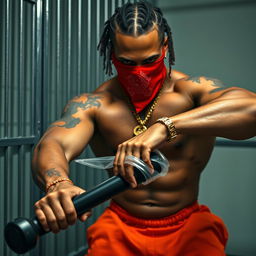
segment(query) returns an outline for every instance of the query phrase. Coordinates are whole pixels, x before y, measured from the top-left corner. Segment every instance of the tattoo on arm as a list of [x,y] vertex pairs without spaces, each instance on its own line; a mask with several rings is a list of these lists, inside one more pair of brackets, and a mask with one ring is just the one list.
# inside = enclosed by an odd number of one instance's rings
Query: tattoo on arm
[[60,176],[62,175],[58,172],[60,171],[58,171],[54,168],[53,168],[51,169],[50,169],[46,171],[46,175],[50,177],[55,176],[61,177]]
[[[225,87],[224,85],[219,79],[207,77],[204,76],[204,79],[208,80],[206,81],[211,81],[213,86],[218,86],[218,88],[215,88],[208,93],[213,93],[224,90],[228,87]],[[185,80],[194,82],[200,84],[200,79],[201,77],[199,76],[197,77],[189,77],[185,79]]]
[[[63,127],[69,129],[69,128],[73,128],[81,122],[81,120],[82,119],[73,117],[73,115],[77,113],[79,109],[85,110],[90,108],[95,107],[99,108],[101,105],[100,101],[98,100],[102,97],[93,95],[88,95],[86,100],[84,103],[81,99],[81,101],[73,101],[69,102],[67,106],[65,108],[61,116],[61,119],[60,119],[49,127]],[[55,124],[58,122],[65,122],[65,124],[61,125]]]

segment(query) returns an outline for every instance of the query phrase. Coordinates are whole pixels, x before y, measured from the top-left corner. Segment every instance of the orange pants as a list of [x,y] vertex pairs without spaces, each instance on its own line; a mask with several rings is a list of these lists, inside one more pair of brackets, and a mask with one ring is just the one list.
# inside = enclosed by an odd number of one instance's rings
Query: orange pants
[[143,219],[132,216],[125,210],[115,202],[111,201],[110,205],[93,225],[91,225],[87,231],[87,236],[89,248],[87,256],[225,256],[224,251],[228,236],[226,228],[222,220],[210,212],[209,208],[203,205],[196,203],[181,210],[177,213],[163,218],[155,219]]

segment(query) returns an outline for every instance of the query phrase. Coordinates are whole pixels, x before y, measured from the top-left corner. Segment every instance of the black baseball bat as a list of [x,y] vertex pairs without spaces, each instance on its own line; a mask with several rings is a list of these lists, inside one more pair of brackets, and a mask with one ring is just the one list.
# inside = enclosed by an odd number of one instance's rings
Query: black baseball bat
[[[35,247],[39,237],[47,233],[43,228],[37,218],[35,217],[32,219],[23,218],[19,217],[13,221],[8,223],[5,228],[4,233],[6,242],[11,249],[18,254],[22,254],[27,252]],[[118,176],[114,176],[101,183],[95,187],[91,190],[83,193],[77,196],[72,199],[78,216],[79,216],[103,202],[109,199],[113,196],[129,188],[130,184],[126,181],[119,175]],[[161,172],[161,165],[154,161],[151,162],[154,167],[154,173],[152,174],[142,168],[138,167],[134,168],[134,175],[138,185],[153,177],[157,175]],[[152,151],[151,156],[155,153]]]

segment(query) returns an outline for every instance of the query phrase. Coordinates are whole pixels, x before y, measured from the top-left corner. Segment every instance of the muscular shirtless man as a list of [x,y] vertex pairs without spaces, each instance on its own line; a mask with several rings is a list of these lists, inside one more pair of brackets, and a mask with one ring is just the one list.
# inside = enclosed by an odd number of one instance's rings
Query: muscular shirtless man
[[[210,157],[216,136],[239,140],[256,136],[256,94],[237,87],[226,88],[220,87],[217,80],[204,77],[191,78],[180,72],[170,69],[175,59],[171,31],[160,10],[144,2],[134,4],[130,3],[118,8],[110,19],[105,23],[105,28],[99,46],[100,51],[104,58],[104,67],[109,75],[112,71],[112,61],[117,71],[117,76],[104,83],[91,94],[83,94],[73,99],[68,103],[60,120],[53,123],[46,132],[35,149],[33,160],[33,176],[38,184],[47,194],[35,204],[35,212],[44,228],[55,233],[69,225],[74,224],[77,218],[71,199],[84,190],[72,184],[68,177],[68,163],[79,155],[89,143],[97,156],[116,155],[112,175],[120,174],[132,185],[130,189],[112,198],[110,205],[96,222],[88,229],[89,256],[120,255],[169,255],[173,256],[194,255],[225,255],[224,250],[227,238],[227,232],[223,223],[218,217],[212,214],[208,208],[197,203],[200,175]],[[159,149],[170,161],[170,169],[167,175],[158,179],[150,184],[137,186],[132,166],[125,166],[123,162],[126,155],[132,155],[142,159],[151,167],[149,155],[153,149]],[[164,59],[169,51],[169,70],[165,68]],[[90,215],[89,211],[79,218],[84,221]]]

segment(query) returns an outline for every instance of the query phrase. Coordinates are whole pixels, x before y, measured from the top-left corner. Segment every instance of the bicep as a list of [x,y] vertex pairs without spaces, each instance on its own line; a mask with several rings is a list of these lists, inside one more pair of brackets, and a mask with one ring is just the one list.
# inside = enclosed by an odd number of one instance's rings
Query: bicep
[[94,125],[93,121],[89,118],[88,117],[80,120],[75,120],[77,121],[76,125],[68,126],[67,127],[63,126],[63,122],[58,120],[58,121],[53,123],[50,127],[48,132],[46,134],[46,138],[48,139],[52,139],[58,142],[61,146],[68,161],[69,161],[78,156],[83,150],[87,145],[93,134],[94,130]]
[[52,123],[40,141],[55,141],[61,146],[68,161],[70,161],[81,153],[88,143],[93,134],[94,130],[94,123],[93,119],[95,111],[101,105],[100,101],[100,97],[95,95],[82,95],[71,100],[66,106],[60,119]]

